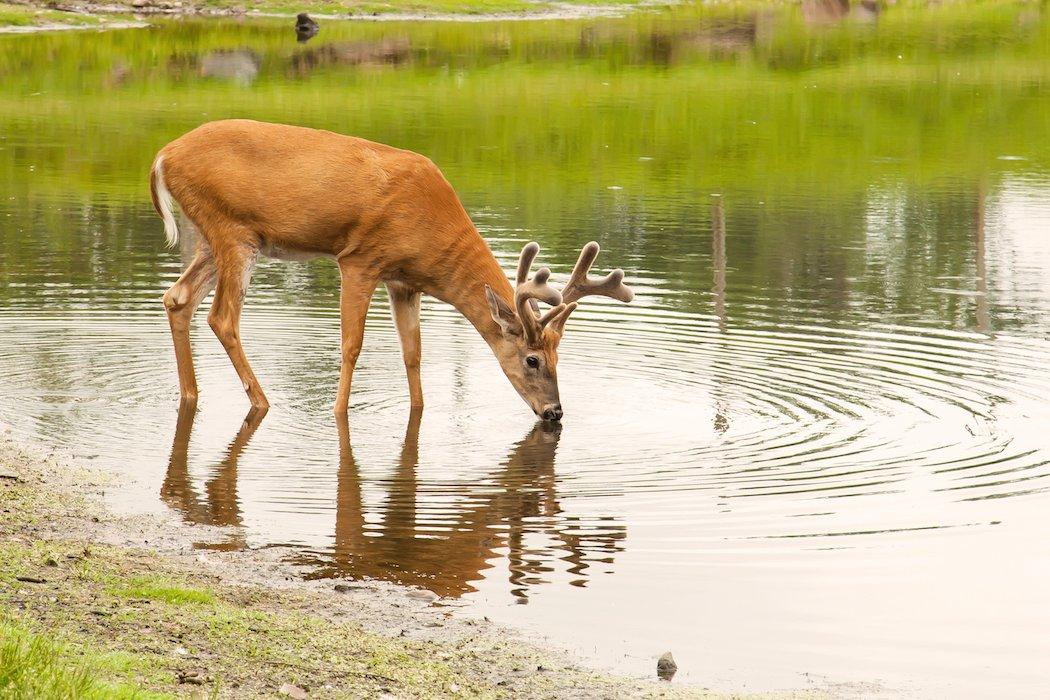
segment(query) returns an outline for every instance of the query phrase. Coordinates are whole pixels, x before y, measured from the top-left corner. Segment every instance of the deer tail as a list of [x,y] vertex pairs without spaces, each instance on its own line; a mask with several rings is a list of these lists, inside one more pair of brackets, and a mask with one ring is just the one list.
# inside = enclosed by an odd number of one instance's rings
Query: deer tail
[[179,234],[177,224],[173,212],[173,198],[165,183],[163,171],[163,165],[164,155],[157,155],[150,172],[150,187],[153,206],[163,220],[165,233],[168,246],[173,247],[177,244]]

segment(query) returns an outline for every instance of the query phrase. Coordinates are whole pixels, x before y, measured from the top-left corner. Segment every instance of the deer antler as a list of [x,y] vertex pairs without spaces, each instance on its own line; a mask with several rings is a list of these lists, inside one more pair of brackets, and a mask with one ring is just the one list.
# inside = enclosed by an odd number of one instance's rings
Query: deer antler
[[588,277],[588,273],[600,250],[598,243],[593,241],[584,246],[568,282],[562,290],[562,298],[567,303],[579,300],[584,296],[597,295],[606,296],[626,303],[631,301],[634,295],[632,290],[623,284],[624,272],[620,269],[615,269],[605,277],[594,281]]
[[[539,244],[530,241],[522,250],[517,269],[517,284],[514,297],[516,310],[525,332],[527,340],[531,343],[537,343],[541,337],[543,328],[562,313],[565,309],[560,292],[547,283],[551,274],[549,268],[542,268],[536,272],[531,281],[527,279],[530,268],[539,250]],[[540,318],[536,300],[542,301],[554,307]]]

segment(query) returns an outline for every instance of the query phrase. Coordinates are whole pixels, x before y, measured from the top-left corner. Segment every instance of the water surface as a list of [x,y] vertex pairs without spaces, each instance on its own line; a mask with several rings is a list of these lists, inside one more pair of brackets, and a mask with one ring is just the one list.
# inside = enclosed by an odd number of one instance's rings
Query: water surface
[[[738,6],[567,22],[326,24],[314,40],[300,45],[285,22],[187,23],[118,32],[0,37],[0,419],[13,430],[128,477],[113,504],[131,511],[171,509],[189,522],[229,525],[222,537],[201,537],[200,548],[284,547],[312,576],[382,579],[427,587],[468,611],[535,630],[619,670],[649,675],[660,652],[673,650],[684,681],[724,690],[795,688],[822,682],[864,682],[926,696],[1047,695],[1050,468],[1050,90],[1050,22],[1039,6],[984,4],[840,16],[820,5],[757,11]],[[541,261],[562,281],[585,241],[602,242],[598,267],[623,266],[638,297],[630,306],[588,298],[568,324],[560,371],[566,418],[561,429],[538,427],[468,323],[442,303],[423,301],[425,412],[411,414],[396,337],[382,291],[372,304],[347,427],[329,413],[338,377],[338,277],[331,262],[261,264],[249,292],[242,332],[250,359],[274,407],[262,422],[244,421],[248,402],[201,309],[193,333],[202,400],[197,414],[178,414],[175,365],[160,298],[192,251],[168,251],[144,183],[156,149],[204,120],[249,117],[332,129],[420,151],[439,163],[508,271],[528,239],[542,243]]]

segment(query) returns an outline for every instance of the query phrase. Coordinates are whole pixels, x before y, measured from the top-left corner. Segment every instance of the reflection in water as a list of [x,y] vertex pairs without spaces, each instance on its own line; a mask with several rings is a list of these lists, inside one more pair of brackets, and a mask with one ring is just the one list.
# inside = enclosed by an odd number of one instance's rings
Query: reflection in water
[[259,72],[260,62],[258,57],[254,52],[245,50],[224,50],[212,52],[203,56],[200,63],[200,74],[204,77],[228,81],[243,86],[250,86],[256,79]]
[[[386,506],[379,508],[380,522],[368,517],[362,495],[362,482],[351,443],[348,421],[339,420],[340,454],[335,540],[331,556],[317,568],[316,577],[377,578],[424,587],[446,597],[456,597],[474,589],[472,585],[502,552],[508,558],[510,591],[519,603],[528,603],[528,588],[547,582],[548,560],[555,557],[570,563],[571,585],[585,586],[591,552],[598,552],[603,563],[610,563],[625,535],[625,528],[608,519],[597,528],[583,528],[573,520],[560,518],[555,475],[555,455],[562,426],[539,423],[514,447],[483,493],[473,493],[465,504],[456,508],[454,516],[442,521],[441,533],[425,534],[430,527],[421,521],[418,509],[419,432],[422,410],[412,410],[394,475],[389,479]],[[535,535],[546,536],[550,544],[542,546],[530,542]]]
[[[564,516],[558,501],[555,457],[562,426],[539,421],[524,439],[517,443],[481,492],[472,492],[450,517],[442,517],[436,527],[432,515],[418,509],[421,488],[416,473],[420,467],[419,436],[423,409],[412,409],[393,475],[385,481],[388,498],[372,517],[363,499],[363,483],[352,447],[348,419],[338,418],[339,454],[334,545],[330,552],[315,556],[295,556],[296,563],[315,566],[311,578],[343,577],[380,579],[424,587],[444,597],[456,597],[476,589],[470,583],[480,580],[496,559],[507,557],[509,591],[518,603],[528,603],[530,588],[547,582],[551,559],[567,562],[570,586],[586,586],[589,568],[595,563],[612,564],[615,553],[621,550],[627,529],[608,516],[589,524]],[[187,464],[196,407],[180,405],[168,468],[161,489],[161,499],[191,523],[232,527],[229,538],[219,543],[199,543],[198,548],[236,550],[245,546],[237,477],[237,463],[267,412],[250,411],[205,485],[204,498],[196,491]],[[546,539],[546,544],[537,543],[536,536]]]
[[189,523],[233,527],[229,538],[222,543],[197,545],[202,548],[234,551],[243,549],[246,544],[241,530],[242,518],[237,489],[238,461],[267,412],[251,409],[236,436],[230,444],[223,459],[213,467],[213,474],[206,484],[204,499],[195,491],[188,467],[188,452],[193,424],[197,410],[196,405],[181,403],[167,469],[161,488],[161,499],[170,507],[180,512],[183,518]]
[[292,75],[305,76],[318,69],[330,66],[369,66],[398,65],[409,59],[411,45],[408,37],[387,37],[377,41],[363,41],[326,44],[316,48],[296,53],[292,58],[290,64]]

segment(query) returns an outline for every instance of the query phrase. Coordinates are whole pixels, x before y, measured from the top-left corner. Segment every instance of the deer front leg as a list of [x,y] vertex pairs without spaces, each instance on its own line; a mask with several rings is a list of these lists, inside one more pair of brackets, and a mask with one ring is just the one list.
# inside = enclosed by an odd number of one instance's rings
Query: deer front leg
[[198,389],[195,376],[189,334],[190,322],[195,311],[203,299],[216,285],[216,267],[211,252],[206,246],[202,246],[178,280],[165,294],[163,299],[167,314],[174,344],[180,387],[182,405],[191,405],[195,403],[198,395]]
[[259,252],[245,247],[232,247],[217,254],[218,282],[209,317],[209,325],[225,349],[254,408],[260,410],[269,408],[269,404],[249,364],[242,347],[239,330],[240,317],[247,286]]
[[377,277],[369,270],[365,269],[349,259],[338,260],[341,280],[340,299],[341,325],[341,371],[334,411],[337,416],[347,415],[353,372],[362,347],[365,322],[372,295],[378,282]]
[[397,282],[388,282],[386,285],[389,292],[392,315],[399,335],[408,380],[411,405],[414,409],[424,406],[420,375],[421,351],[420,322],[420,313],[421,293]]

